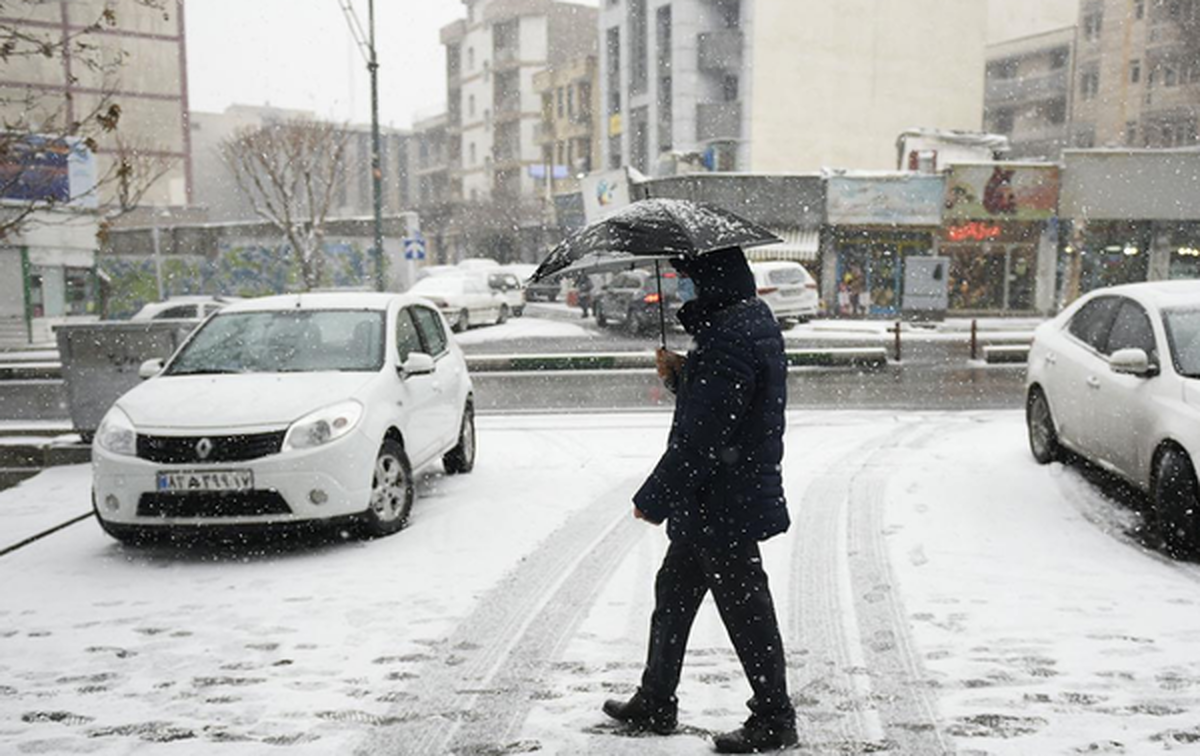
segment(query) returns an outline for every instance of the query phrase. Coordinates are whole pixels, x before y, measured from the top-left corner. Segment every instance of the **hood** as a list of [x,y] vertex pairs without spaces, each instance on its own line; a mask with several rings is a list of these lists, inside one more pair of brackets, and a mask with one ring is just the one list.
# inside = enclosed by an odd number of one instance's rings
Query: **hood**
[[696,298],[684,304],[677,316],[687,332],[693,335],[706,328],[715,314],[738,302],[754,298],[758,294],[753,274],[741,249],[734,247],[690,257],[672,259],[671,264],[681,273],[686,275],[694,282]]
[[148,380],[125,394],[116,403],[130,418],[136,428],[183,430],[211,430],[231,428],[248,428],[283,427],[310,412],[348,398],[376,377],[377,373],[347,372],[253,374],[194,376],[161,376]]

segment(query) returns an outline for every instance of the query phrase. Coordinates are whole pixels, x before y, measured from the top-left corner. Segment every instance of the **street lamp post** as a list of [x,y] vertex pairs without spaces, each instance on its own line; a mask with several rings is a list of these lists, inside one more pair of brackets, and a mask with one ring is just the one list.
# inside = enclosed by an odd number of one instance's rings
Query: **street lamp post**
[[378,109],[378,64],[376,54],[374,0],[369,0],[368,5],[369,47],[369,56],[368,69],[370,73],[371,98],[372,142],[371,169],[372,167],[374,224],[373,256],[376,290],[384,291],[386,287],[383,262],[382,191],[381,144]]

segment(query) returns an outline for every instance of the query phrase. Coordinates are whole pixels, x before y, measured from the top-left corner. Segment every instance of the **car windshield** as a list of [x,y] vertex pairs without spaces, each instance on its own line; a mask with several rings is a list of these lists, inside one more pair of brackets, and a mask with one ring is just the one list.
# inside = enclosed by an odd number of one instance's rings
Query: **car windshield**
[[1164,321],[1173,361],[1177,372],[1190,378],[1200,378],[1200,309],[1188,309],[1186,310],[1168,310],[1164,312]]
[[302,310],[227,313],[215,315],[195,336],[168,368],[166,375],[340,371],[378,371],[383,365],[384,312],[380,311]]
[[797,267],[788,267],[770,271],[768,277],[770,282],[777,285],[782,284],[803,284],[805,280],[805,276],[803,270]]

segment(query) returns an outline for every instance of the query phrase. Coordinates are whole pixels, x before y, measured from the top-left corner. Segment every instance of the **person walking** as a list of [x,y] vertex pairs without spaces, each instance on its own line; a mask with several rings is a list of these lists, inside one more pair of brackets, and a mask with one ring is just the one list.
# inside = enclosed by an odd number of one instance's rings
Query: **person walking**
[[576,282],[577,292],[577,300],[581,310],[581,318],[585,318],[589,317],[589,310],[592,306],[594,289],[592,280],[588,274],[583,273]]
[[714,737],[714,747],[721,753],[753,753],[796,745],[795,710],[788,696],[784,651],[773,602],[758,543],[786,531],[790,525],[781,476],[786,397],[786,365],[782,333],[768,306],[757,298],[753,275],[739,247],[671,261],[678,272],[692,279],[698,297],[684,305],[677,316],[695,343],[686,356],[658,349],[658,373],[677,399],[666,451],[633,499],[635,517],[656,525],[666,522],[670,544],[656,578],[646,664],[638,690],[628,701],[606,700],[603,712],[635,729],[667,735],[677,727],[677,690],[692,623],[705,595],[710,591],[752,689],[751,714],[741,728]]

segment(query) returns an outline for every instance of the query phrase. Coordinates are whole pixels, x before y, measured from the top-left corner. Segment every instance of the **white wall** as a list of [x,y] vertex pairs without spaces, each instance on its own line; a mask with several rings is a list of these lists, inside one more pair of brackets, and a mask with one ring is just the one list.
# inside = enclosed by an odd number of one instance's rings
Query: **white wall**
[[988,0],[988,44],[993,44],[1017,38],[1038,34],[1076,24],[1079,11],[1079,0]]
[[826,166],[860,169],[889,169],[895,166],[895,140],[902,131],[912,127],[977,130],[982,126],[987,8],[983,3],[954,0],[840,0],[835,3],[796,2],[792,0],[757,0],[749,51],[753,55],[751,73],[750,170],[757,172],[811,172]]

